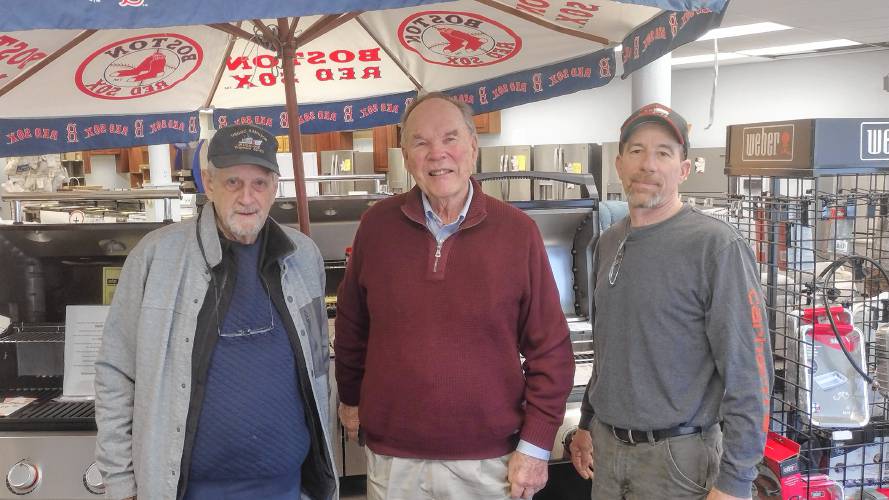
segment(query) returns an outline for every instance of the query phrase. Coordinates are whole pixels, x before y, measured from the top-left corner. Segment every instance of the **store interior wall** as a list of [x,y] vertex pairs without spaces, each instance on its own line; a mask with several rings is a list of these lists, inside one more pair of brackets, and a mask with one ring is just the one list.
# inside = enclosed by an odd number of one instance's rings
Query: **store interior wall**
[[705,130],[709,112],[709,99],[712,83],[712,69],[673,71],[673,105],[693,124],[689,141],[695,147],[725,147],[726,126],[733,124],[780,120],[816,118],[889,118],[889,92],[883,90],[883,78],[889,71],[889,50],[876,51],[725,66],[720,68],[716,116],[712,128]]
[[[692,126],[689,139],[693,147],[725,147],[725,128],[731,124],[799,118],[889,117],[889,93],[882,89],[882,79],[889,71],[889,50],[720,66],[715,123],[707,130],[712,82],[712,69],[673,69],[672,106],[684,115]],[[480,136],[480,146],[618,141],[618,128],[631,111],[631,86],[629,80],[616,79],[606,86],[501,111],[501,134]]]

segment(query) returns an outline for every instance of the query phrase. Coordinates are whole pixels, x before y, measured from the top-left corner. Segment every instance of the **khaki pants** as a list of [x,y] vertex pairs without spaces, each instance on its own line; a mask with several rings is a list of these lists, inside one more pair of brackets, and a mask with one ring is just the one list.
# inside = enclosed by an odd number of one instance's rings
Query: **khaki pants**
[[507,478],[509,454],[502,457],[482,460],[427,460],[392,457],[377,454],[365,447],[367,458],[367,500],[509,500],[509,486]]

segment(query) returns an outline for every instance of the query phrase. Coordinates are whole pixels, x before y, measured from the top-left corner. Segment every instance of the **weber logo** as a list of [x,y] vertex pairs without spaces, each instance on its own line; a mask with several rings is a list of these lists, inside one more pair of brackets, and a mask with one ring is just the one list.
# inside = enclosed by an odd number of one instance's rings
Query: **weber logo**
[[743,144],[742,161],[793,161],[794,124],[781,125],[758,127],[745,127],[742,132]]
[[781,464],[781,477],[785,477],[799,472],[799,466],[798,461],[794,460]]
[[861,149],[860,160],[889,160],[889,122],[863,122],[861,125]]

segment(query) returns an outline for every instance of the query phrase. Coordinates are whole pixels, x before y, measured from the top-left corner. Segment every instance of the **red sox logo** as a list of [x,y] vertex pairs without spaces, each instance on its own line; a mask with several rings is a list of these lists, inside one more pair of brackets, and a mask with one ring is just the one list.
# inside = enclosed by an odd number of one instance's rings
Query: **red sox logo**
[[200,67],[203,59],[203,49],[192,39],[183,35],[171,33],[157,33],[137,36],[114,42],[103,47],[89,56],[78,68],[75,77],[75,83],[80,90],[88,95],[102,99],[130,99],[148,96],[170,89],[190,76]]
[[474,67],[490,65],[509,59],[521,50],[522,42],[518,35],[506,26],[480,15],[466,12],[442,11],[426,11],[416,13],[405,19],[398,28],[399,40],[406,48],[417,53],[422,59],[430,63],[454,67]]
[[678,33],[679,27],[676,13],[672,13],[669,17],[668,22],[670,26],[671,32],[672,37],[675,38]]

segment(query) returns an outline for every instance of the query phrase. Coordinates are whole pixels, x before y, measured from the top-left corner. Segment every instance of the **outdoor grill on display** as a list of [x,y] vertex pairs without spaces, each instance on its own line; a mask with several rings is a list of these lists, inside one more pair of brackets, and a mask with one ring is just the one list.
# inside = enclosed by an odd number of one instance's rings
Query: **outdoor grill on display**
[[[794,483],[804,498],[880,498],[876,490],[889,486],[889,406],[884,385],[873,386],[873,378],[886,380],[889,357],[889,278],[880,268],[889,268],[889,119],[819,119],[729,126],[728,130],[726,174],[729,180],[729,195],[722,207],[711,212],[737,226],[749,241],[759,263],[768,310],[776,373],[772,402],[770,448],[775,450],[778,442],[798,444],[799,461],[789,455],[787,464],[797,464],[801,482]],[[760,498],[782,498],[778,480],[768,480],[768,459],[761,470],[766,474],[757,482]]]
[[6,483],[0,489],[0,498],[84,499],[95,498],[104,492],[102,480],[94,463],[95,429],[93,402],[87,398],[78,379],[92,369],[93,353],[97,345],[102,326],[65,323],[77,316],[68,306],[87,305],[95,309],[104,302],[127,253],[148,231],[161,227],[160,223],[110,223],[106,224],[0,225],[0,258],[4,264],[0,270],[0,308],[13,322],[7,328],[0,324],[0,471]]

